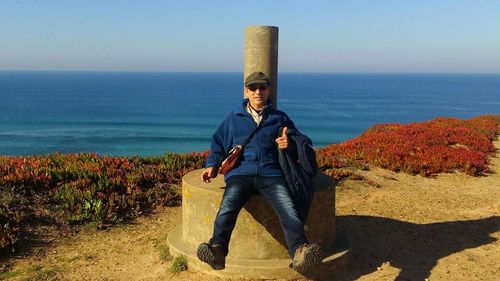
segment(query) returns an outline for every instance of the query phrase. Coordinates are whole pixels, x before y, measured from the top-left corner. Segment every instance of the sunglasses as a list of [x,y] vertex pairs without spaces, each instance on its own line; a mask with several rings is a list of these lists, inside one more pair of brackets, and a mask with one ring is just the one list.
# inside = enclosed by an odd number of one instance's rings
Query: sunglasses
[[250,91],[255,92],[258,88],[260,91],[264,91],[268,89],[268,86],[266,85],[251,85],[247,87]]

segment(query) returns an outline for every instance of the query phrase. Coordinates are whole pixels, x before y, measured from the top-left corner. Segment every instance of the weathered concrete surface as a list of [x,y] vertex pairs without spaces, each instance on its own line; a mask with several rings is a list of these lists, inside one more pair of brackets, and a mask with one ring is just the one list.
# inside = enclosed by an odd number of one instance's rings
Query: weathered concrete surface
[[[200,179],[201,169],[186,174],[183,178],[182,190],[183,194],[182,210],[183,214],[182,226],[175,229],[169,235],[169,244],[172,254],[184,254],[188,259],[190,268],[207,272],[221,276],[242,276],[258,278],[297,278],[301,275],[289,268],[291,260],[288,254],[286,245],[279,221],[273,209],[261,196],[252,197],[247,203],[240,213],[229,246],[229,253],[226,264],[226,269],[221,271],[213,271],[205,264],[197,260],[195,252],[198,245],[209,240],[212,235],[213,223],[221,201],[225,186],[222,175],[214,179],[209,183],[205,183]],[[326,253],[324,261],[325,270],[330,272],[344,262],[349,247],[347,239],[336,239],[341,243],[335,246],[335,192],[331,178],[323,174],[319,174],[314,179],[315,192],[309,214],[305,224],[306,235],[311,242],[319,243]]]
[[198,260],[196,256],[196,247],[182,239],[182,227],[179,226],[169,233],[168,242],[171,256],[185,255],[187,261],[189,270],[194,270],[223,278],[230,278],[275,279],[294,279],[306,277],[311,279],[330,280],[335,277],[335,273],[346,265],[350,257],[349,251],[350,247],[347,237],[341,232],[337,232],[336,236],[337,238],[334,244],[324,250],[325,256],[320,265],[315,268],[315,270],[303,275],[295,271],[291,267],[291,259],[287,258],[283,259],[250,259],[234,258],[228,257],[226,261],[226,268],[223,270],[213,270],[206,264]]
[[270,98],[273,102],[273,107],[277,108],[277,86],[278,58],[278,27],[272,26],[248,26],[245,30],[244,55],[244,79],[253,72],[260,71],[270,78]]
[[[245,205],[239,215],[229,246],[229,257],[258,259],[275,258],[289,258],[283,233],[277,216],[271,206],[260,196],[253,196]],[[195,245],[209,240],[212,235],[213,225],[223,194],[225,185],[222,176],[219,176],[210,183],[204,183],[200,178],[201,170],[196,170],[184,175],[182,187],[183,195],[182,210],[183,214],[182,223],[184,240]],[[306,235],[310,240],[316,242],[325,247],[333,242],[335,238],[335,222],[334,191],[330,177],[320,174],[315,179],[315,185],[318,190],[314,196],[311,209],[305,225]]]

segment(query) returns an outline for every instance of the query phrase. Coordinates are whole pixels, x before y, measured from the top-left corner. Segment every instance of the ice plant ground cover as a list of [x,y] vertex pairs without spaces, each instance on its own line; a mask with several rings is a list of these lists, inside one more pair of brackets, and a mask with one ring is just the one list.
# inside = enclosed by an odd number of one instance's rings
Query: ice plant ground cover
[[167,206],[180,204],[181,195],[171,187],[179,183],[184,173],[201,167],[207,156],[207,152],[180,154],[168,153],[163,156],[151,157],[108,157],[90,153],[72,154],[52,154],[44,156],[14,157],[0,156],[0,249],[7,247],[17,240],[21,231],[20,227],[33,213],[36,204],[50,205],[61,214],[66,222],[71,224],[92,223],[98,225],[112,223],[135,217],[159,205]]
[[[115,157],[101,156],[92,153],[66,154],[57,153],[43,156],[14,157],[0,156],[0,250],[9,248],[20,237],[38,205],[50,206],[50,210],[57,211],[57,216],[62,216],[65,222],[71,224],[92,223],[96,225],[109,224],[136,217],[159,205],[166,206],[179,204],[181,196],[173,187],[178,184],[185,173],[202,167],[209,152],[198,152],[185,154],[168,153],[162,156],[152,157]],[[427,176],[439,173],[460,171],[475,176],[483,175],[489,172],[488,159],[495,151],[492,141],[497,137],[500,115],[485,115],[466,120],[440,117],[427,122],[404,124],[384,124],[376,125],[357,137],[339,144],[334,144],[317,150],[318,162],[322,171],[329,174],[337,181],[348,176],[357,178],[351,167],[366,168],[373,166]],[[47,215],[55,217],[55,212]]]
[[489,172],[488,157],[494,155],[495,151],[492,141],[497,137],[500,120],[500,115],[484,115],[465,120],[454,118],[439,117],[427,122],[404,124],[393,123],[375,125],[357,137],[338,144],[333,144],[317,150],[318,165],[324,170],[328,170],[336,177],[341,177],[350,172],[337,169],[350,166],[363,167],[375,166],[387,169],[425,176],[430,176],[438,173],[459,171],[475,176],[483,175]]

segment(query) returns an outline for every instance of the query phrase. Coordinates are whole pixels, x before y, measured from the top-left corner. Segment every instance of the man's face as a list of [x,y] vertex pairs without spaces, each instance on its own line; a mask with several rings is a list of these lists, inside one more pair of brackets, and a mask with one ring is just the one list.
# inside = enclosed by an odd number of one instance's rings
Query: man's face
[[270,94],[269,88],[267,84],[254,84],[247,87],[245,87],[245,95],[249,100],[250,104],[253,108],[258,110],[263,108],[267,102],[268,98],[269,98]]

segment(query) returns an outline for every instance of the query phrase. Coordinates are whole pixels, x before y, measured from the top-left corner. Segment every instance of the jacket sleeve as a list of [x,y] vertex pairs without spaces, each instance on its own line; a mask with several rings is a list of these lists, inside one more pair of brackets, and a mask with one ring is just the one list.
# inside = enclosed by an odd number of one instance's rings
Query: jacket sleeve
[[213,167],[217,168],[221,161],[224,156],[229,149],[228,148],[231,144],[230,145],[229,126],[229,120],[227,117],[219,126],[212,136],[212,140],[210,149],[210,153],[207,159],[205,166],[208,167]]

